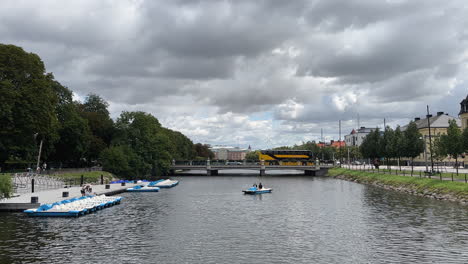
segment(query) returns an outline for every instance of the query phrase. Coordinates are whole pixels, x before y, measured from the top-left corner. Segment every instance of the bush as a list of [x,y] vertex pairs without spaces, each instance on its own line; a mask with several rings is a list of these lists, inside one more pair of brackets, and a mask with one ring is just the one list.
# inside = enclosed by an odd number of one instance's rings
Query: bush
[[12,192],[12,183],[10,174],[0,174],[0,198],[8,198],[11,196]]

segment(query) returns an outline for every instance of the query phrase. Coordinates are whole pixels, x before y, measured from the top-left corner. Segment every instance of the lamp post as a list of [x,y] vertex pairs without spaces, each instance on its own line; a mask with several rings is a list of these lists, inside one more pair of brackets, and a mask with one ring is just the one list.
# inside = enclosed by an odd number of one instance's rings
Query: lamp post
[[[39,166],[40,162],[41,150],[42,152],[43,139],[41,139],[39,147],[38,155],[37,160],[36,167],[36,171],[37,173]],[[36,133],[35,135],[34,133],[34,135],[35,140],[38,135],[38,133]]]
[[429,147],[431,163],[431,173],[433,173],[434,172],[434,168],[432,150],[432,144],[431,135],[430,120],[429,107],[427,104],[427,117],[429,133]]

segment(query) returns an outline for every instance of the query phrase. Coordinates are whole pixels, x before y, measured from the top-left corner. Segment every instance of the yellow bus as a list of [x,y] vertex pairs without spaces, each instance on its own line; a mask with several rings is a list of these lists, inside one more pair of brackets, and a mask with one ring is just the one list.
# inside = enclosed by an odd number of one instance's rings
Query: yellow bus
[[264,160],[266,165],[273,165],[294,166],[314,166],[314,161],[313,156],[311,151],[307,150],[261,150],[259,154],[259,160]]

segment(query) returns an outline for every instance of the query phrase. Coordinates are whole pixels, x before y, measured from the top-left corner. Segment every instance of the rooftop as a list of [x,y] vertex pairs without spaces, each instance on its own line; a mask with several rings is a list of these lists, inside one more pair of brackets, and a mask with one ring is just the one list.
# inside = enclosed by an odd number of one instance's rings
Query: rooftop
[[[428,117],[429,119],[430,127],[433,128],[448,128],[450,119],[451,120],[456,120],[457,124],[457,125],[461,127],[461,122],[458,118],[450,116],[446,113],[442,112],[438,112],[436,116],[429,115],[429,116],[423,119],[417,118],[413,119],[419,129],[427,128],[428,126]],[[408,125],[402,126],[402,130],[407,130],[405,129],[409,126]]]

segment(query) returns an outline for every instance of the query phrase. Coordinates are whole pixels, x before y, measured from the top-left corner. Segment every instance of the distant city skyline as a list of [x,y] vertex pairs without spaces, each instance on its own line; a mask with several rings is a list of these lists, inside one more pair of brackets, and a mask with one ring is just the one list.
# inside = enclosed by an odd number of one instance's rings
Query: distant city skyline
[[39,55],[58,81],[73,91],[75,99],[83,100],[88,93],[98,94],[110,103],[111,117],[117,118],[122,111],[145,111],[157,117],[163,126],[182,132],[195,142],[217,145],[250,146],[255,149],[264,149],[321,139],[321,128],[326,141],[338,140],[338,120],[342,120],[341,139],[359,125],[367,127],[383,127],[383,118],[389,126],[404,125],[415,118],[425,116],[426,105],[430,105],[432,114],[442,111],[458,117],[459,103],[467,96],[468,56],[468,8],[464,0],[441,1],[431,0],[393,1],[352,0],[292,1],[50,1],[2,1],[0,27],[1,43],[16,45]]

